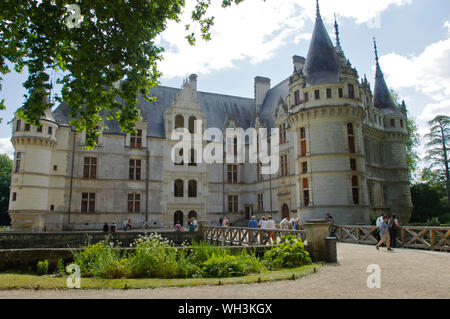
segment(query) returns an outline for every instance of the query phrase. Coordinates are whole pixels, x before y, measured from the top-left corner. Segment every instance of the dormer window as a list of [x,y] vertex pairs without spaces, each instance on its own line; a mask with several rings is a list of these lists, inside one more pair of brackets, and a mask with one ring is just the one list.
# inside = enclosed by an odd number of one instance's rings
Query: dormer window
[[31,124],[25,123],[24,131],[30,131],[31,126],[29,125]]
[[339,98],[343,98],[343,89],[341,88],[338,89]]
[[395,127],[395,119],[391,119],[390,122],[391,127]]
[[38,133],[42,133],[43,131],[43,126],[42,125],[39,127],[37,127],[37,131]]
[[51,135],[52,135],[52,127],[48,127],[48,134]]
[[304,94],[304,98],[305,102],[308,102],[309,100],[309,96],[308,92],[305,92]]
[[16,125],[16,131],[20,131],[21,129],[21,120],[17,120]]
[[327,90],[326,88],[326,94],[328,99],[332,98],[332,90],[328,88]]
[[142,147],[142,130],[137,129],[136,132],[131,133],[130,140],[130,147],[133,148],[138,148]]

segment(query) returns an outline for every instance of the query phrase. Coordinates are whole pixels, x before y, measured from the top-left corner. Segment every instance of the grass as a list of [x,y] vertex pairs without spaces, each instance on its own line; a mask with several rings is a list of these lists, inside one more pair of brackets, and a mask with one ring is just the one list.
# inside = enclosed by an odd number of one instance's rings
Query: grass
[[[138,289],[168,287],[189,287],[205,285],[249,284],[254,283],[277,281],[300,278],[315,272],[322,264],[316,264],[307,265],[297,268],[274,271],[269,271],[258,274],[253,274],[241,277],[223,278],[200,278],[178,279],[111,279],[89,278],[81,278],[81,289]],[[7,273],[0,273],[0,290],[23,289],[42,289],[46,290],[53,289],[68,289],[66,285],[66,277],[56,277],[51,275],[43,276],[25,274]]]

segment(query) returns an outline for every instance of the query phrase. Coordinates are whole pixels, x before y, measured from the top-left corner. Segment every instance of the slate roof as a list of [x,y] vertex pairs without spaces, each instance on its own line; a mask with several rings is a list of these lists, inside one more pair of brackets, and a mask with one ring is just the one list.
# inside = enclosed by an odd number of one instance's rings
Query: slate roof
[[375,43],[376,69],[375,83],[373,97],[373,105],[378,109],[385,115],[395,115],[393,116],[403,115],[400,108],[396,105],[392,98],[390,91],[385,81],[383,73],[379,64],[377,48]]
[[[211,93],[197,92],[198,101],[205,116],[207,121],[207,128],[216,127],[223,130],[225,123],[232,114],[238,126],[246,129],[254,125],[256,109],[254,99],[231,96]],[[165,138],[165,126],[164,113],[174,102],[176,96],[182,89],[161,86],[152,88],[150,94],[157,98],[156,102],[146,102],[142,96],[139,97],[139,106],[143,119],[148,122],[148,136],[160,138]],[[69,107],[63,103],[52,113],[57,123],[64,124],[69,124]],[[105,121],[105,125],[110,129],[105,133],[123,134],[117,122],[113,121]],[[105,118],[107,114],[103,114]]]
[[303,69],[303,73],[306,79],[306,84],[309,86],[333,83],[338,83],[340,78],[340,72],[341,66],[336,51],[323,22],[320,13],[318,5],[317,6],[317,13],[316,20],[309,48],[305,64]]
[[268,128],[275,128],[275,117],[278,104],[280,97],[285,101],[289,93],[289,77],[277,85],[269,90],[261,107],[260,114],[260,120],[262,125]]

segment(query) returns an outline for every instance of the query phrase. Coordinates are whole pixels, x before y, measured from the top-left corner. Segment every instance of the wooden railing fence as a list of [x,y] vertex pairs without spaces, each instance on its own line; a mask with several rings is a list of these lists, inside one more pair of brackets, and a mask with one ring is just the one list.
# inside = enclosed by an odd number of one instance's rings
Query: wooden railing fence
[[306,239],[306,231],[292,230],[281,230],[277,229],[269,230],[267,229],[251,228],[223,227],[217,226],[202,226],[201,229],[203,241],[206,240],[217,245],[235,245],[244,246],[267,245],[277,245],[282,241],[281,237],[287,235],[294,235],[304,240]]
[[[450,251],[450,227],[432,227],[410,226],[402,226],[397,232],[396,243],[396,247],[432,250],[439,251]],[[339,241],[362,244],[377,244],[377,237],[376,239],[378,228],[375,226],[368,226],[352,225],[338,226],[337,224],[338,229],[336,232],[336,236]]]

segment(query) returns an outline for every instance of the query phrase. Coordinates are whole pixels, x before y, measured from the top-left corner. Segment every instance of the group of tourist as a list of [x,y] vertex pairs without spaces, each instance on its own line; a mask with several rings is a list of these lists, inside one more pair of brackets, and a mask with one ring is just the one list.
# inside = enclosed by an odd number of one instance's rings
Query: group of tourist
[[[117,226],[115,222],[114,222],[110,225],[106,222],[105,221],[103,228],[103,232],[108,233],[115,233],[117,230]],[[124,219],[122,226],[123,231],[127,231],[131,229],[132,227],[131,220],[129,217],[128,219]]]
[[299,230],[304,229],[300,222],[300,218],[291,218],[287,217],[282,219],[278,226],[274,221],[272,216],[270,216],[266,219],[264,215],[258,222],[256,216],[252,216],[251,220],[249,222],[247,228],[273,229],[294,230]]
[[[188,222],[188,230],[191,232],[197,231],[198,229],[198,222],[196,218],[194,217],[192,217]],[[177,222],[174,227],[175,227],[175,231],[179,232],[184,231],[186,231],[185,227],[179,222]]]
[[385,245],[387,246],[387,250],[392,251],[392,247],[396,248],[396,240],[397,234],[401,227],[397,218],[395,214],[389,217],[383,214],[382,214],[377,218],[376,225],[378,228],[377,234],[378,240],[378,244],[375,246],[378,251],[380,246]]

